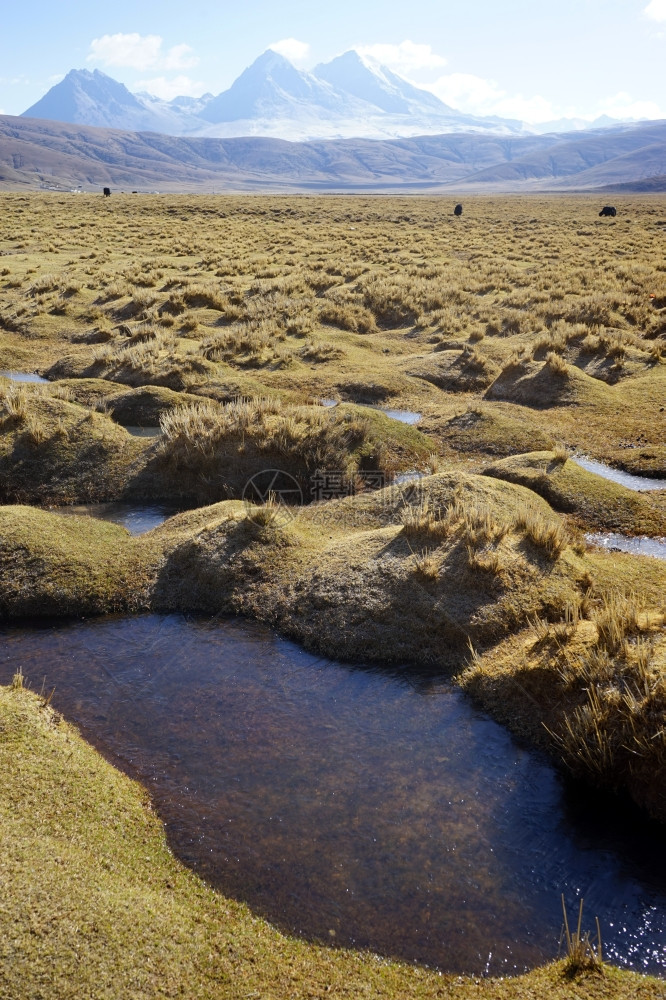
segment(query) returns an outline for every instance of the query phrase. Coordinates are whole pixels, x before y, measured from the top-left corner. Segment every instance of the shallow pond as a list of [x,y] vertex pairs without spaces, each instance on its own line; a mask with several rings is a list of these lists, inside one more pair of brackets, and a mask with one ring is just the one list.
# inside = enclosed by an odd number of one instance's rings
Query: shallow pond
[[14,371],[5,370],[0,371],[0,375],[11,380],[11,381],[29,383],[48,383],[48,380],[35,373],[26,373]]
[[634,554],[651,556],[657,558],[666,559],[666,538],[653,538],[646,536],[627,536],[620,533],[606,532],[608,533],[591,533],[585,535],[586,542],[612,551],[615,550]]
[[633,475],[588,458],[576,455],[571,458],[576,464],[590,472],[617,483],[629,489],[637,491],[645,491],[666,489],[666,480]]
[[62,516],[89,516],[114,523],[123,526],[134,536],[143,534],[160,525],[170,517],[181,511],[182,507],[165,504],[151,504],[139,505],[135,503],[116,502],[72,505],[65,507],[51,507],[49,510]]
[[546,761],[518,744],[448,684],[416,673],[346,666],[310,655],[263,626],[235,620],[213,622],[176,615],[152,615],[0,630],[0,681],[6,683],[20,664],[34,689],[57,687],[52,701],[111,759],[148,786],[176,854],[211,883],[264,914],[280,927],[331,943],[361,947],[459,972],[513,972],[556,956],[561,923],[560,892],[564,892],[572,907],[580,894],[586,898],[586,927],[599,915],[608,958],[637,968],[666,971],[666,880],[662,832],[625,805],[600,798],[565,781]]

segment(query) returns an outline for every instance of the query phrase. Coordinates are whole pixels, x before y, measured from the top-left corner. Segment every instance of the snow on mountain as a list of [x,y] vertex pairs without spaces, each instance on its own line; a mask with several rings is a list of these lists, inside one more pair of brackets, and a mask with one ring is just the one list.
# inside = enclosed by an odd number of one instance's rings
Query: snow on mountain
[[22,116],[133,131],[151,131],[173,136],[184,135],[216,137],[263,136],[297,140],[330,139],[360,137],[375,139],[439,134],[461,131],[512,135],[533,131],[520,122],[506,119],[474,117],[447,106],[433,94],[412,85],[386,67],[375,64],[351,50],[308,73],[297,69],[284,57],[269,49],[256,59],[224,93],[197,98],[179,97],[167,102],[145,93],[133,94],[125,86],[100,71],[73,70]]
[[312,72],[314,76],[329,83],[338,90],[349,94],[390,114],[408,114],[417,108],[421,110],[428,109],[437,114],[459,114],[439,100],[435,95],[427,91],[420,90],[400,78],[385,67],[373,65],[353,49],[326,63],[317,65]]
[[199,128],[201,124],[194,116],[156,98],[133,94],[122,84],[98,70],[72,70],[42,98],[21,116],[134,131],[155,131],[170,134],[183,135]]

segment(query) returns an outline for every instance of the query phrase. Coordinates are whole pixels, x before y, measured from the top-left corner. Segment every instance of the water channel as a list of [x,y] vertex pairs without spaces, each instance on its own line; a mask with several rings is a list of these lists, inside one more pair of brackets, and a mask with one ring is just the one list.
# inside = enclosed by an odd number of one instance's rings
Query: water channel
[[612,467],[598,461],[583,456],[575,455],[571,459],[581,467],[588,471],[635,491],[649,491],[666,489],[666,480],[634,475]]
[[416,671],[350,666],[315,657],[262,626],[238,620],[210,621],[178,615],[150,615],[0,629],[0,682],[7,683],[20,665],[34,690],[55,688],[53,702],[105,755],[148,786],[174,851],[206,880],[229,895],[243,900],[283,929],[334,944],[361,947],[456,972],[514,973],[557,955],[563,891],[572,908],[583,894],[588,928],[600,917],[606,956],[616,963],[666,974],[666,875],[662,831],[625,803],[595,795],[562,777],[545,759],[520,745],[446,682]]

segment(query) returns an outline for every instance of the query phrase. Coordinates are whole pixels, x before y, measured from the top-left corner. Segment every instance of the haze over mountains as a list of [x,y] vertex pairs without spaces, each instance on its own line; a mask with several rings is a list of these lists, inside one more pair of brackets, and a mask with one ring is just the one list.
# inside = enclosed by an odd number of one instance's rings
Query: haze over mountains
[[[370,62],[353,50],[315,67],[310,73],[298,70],[283,56],[269,49],[253,62],[226,91],[218,95],[207,94],[200,98],[179,97],[167,102],[145,93],[133,94],[125,86],[100,71],[73,70],[22,116],[132,131],[154,131],[169,135],[223,137],[256,135],[295,140],[360,137],[385,138],[440,134],[460,131],[511,135],[547,130],[547,126],[529,127],[517,120],[469,115],[448,106],[427,90],[417,88],[387,68]],[[570,123],[572,129],[588,123]],[[612,123],[610,118],[596,125]],[[568,125],[560,121],[559,131]]]

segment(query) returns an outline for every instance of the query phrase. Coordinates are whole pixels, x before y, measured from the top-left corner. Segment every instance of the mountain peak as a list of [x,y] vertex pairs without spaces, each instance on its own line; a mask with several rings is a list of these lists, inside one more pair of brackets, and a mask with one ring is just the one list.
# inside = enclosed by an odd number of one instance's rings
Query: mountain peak
[[353,49],[343,53],[327,63],[316,66],[312,74],[339,89],[344,90],[357,98],[371,103],[383,111],[394,114],[411,114],[416,109],[421,111],[425,108],[432,112],[445,113],[452,113],[452,110],[445,105],[432,93],[415,87],[392,72],[386,67],[378,64]]

